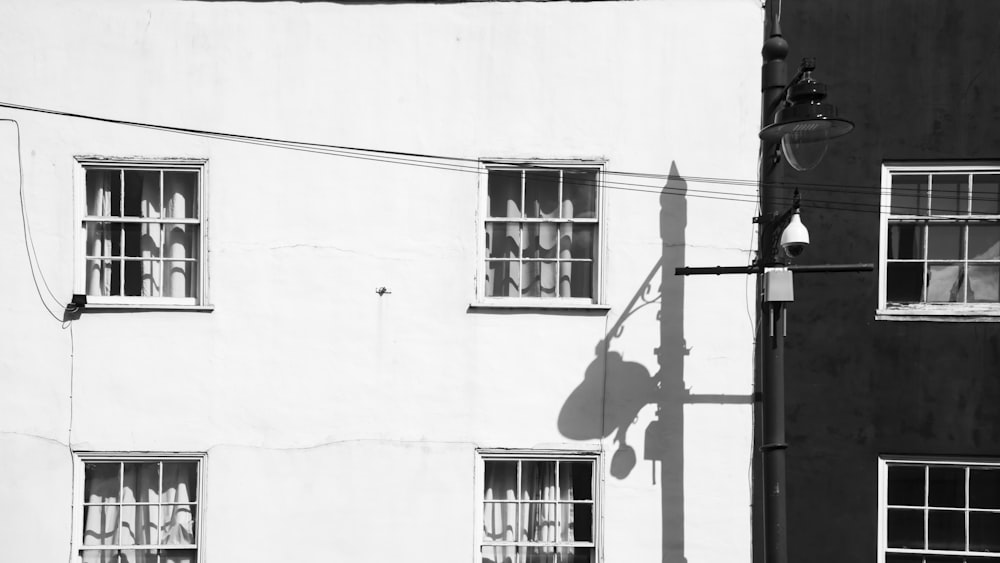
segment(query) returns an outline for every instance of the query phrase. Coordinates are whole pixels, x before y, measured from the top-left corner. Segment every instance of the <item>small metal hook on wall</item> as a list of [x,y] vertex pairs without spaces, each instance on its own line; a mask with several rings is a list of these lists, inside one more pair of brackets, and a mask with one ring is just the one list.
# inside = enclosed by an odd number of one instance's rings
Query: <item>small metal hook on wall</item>
[[386,295],[384,294],[389,294],[393,293],[384,286],[380,287],[377,287],[375,291],[380,297]]

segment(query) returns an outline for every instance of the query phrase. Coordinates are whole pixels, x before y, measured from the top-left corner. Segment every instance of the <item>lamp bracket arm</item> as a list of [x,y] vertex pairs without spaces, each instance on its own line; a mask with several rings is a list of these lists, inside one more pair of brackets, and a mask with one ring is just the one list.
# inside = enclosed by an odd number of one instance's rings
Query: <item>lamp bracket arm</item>
[[785,107],[790,105],[787,100],[787,95],[790,88],[799,82],[806,72],[814,71],[816,67],[816,61],[814,57],[808,57],[803,59],[796,73],[791,80],[786,83],[781,92],[768,109],[768,121],[772,121],[776,113]]

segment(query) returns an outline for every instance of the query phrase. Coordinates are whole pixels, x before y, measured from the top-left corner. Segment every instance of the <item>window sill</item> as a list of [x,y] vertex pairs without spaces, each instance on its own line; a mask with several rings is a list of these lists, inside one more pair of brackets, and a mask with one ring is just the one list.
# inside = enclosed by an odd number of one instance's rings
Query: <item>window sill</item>
[[504,300],[476,302],[469,305],[469,310],[480,310],[487,311],[492,310],[535,311],[575,311],[604,313],[610,310],[611,305],[586,302],[561,302],[553,299],[519,300]]
[[940,303],[936,304],[921,303],[917,304],[901,304],[893,305],[877,310],[875,314],[875,320],[886,321],[919,321],[942,322],[1000,322],[1000,304],[993,303],[987,304],[956,304]]
[[185,305],[163,304],[125,304],[103,303],[90,303],[79,308],[78,312],[113,312],[132,311],[136,312],[151,311],[179,311],[210,312],[214,310],[214,305]]

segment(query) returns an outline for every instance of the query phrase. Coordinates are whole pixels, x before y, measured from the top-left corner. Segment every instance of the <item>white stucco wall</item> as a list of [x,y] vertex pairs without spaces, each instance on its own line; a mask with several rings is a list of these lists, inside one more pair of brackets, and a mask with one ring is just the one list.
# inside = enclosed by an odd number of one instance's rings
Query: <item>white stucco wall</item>
[[[609,175],[604,208],[606,312],[470,310],[475,298],[477,174],[323,155],[0,108],[0,118],[19,122],[23,199],[18,188],[18,141],[12,123],[0,121],[0,318],[0,560],[65,561],[71,559],[72,451],[206,451],[202,563],[330,559],[337,560],[476,561],[476,448],[564,448],[603,451],[603,561],[749,562],[752,349],[747,280],[740,276],[684,279],[669,275],[677,265],[747,264],[753,212],[753,186],[672,180],[663,196],[664,179]],[[23,2],[0,4],[1,102],[204,130],[468,158],[604,158],[608,170],[752,181],[756,172],[760,5],[750,0],[685,0],[591,3],[367,4],[169,1]],[[70,325],[57,322],[45,310],[67,304],[75,288],[73,156],[206,157],[211,312],[156,311],[84,314]],[[21,203],[31,227],[26,245]]]

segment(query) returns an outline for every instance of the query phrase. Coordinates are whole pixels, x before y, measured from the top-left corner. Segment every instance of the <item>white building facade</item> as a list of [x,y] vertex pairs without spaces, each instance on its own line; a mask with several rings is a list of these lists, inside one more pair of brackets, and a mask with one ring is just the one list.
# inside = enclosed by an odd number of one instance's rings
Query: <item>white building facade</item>
[[22,1],[0,5],[4,78],[0,91],[0,199],[4,302],[0,327],[0,560],[199,563],[313,560],[514,562],[623,561],[750,562],[753,358],[752,282],[736,275],[694,280],[672,275],[678,265],[747,264],[753,233],[759,87],[760,5],[742,0],[605,2],[331,3],[192,1]]

